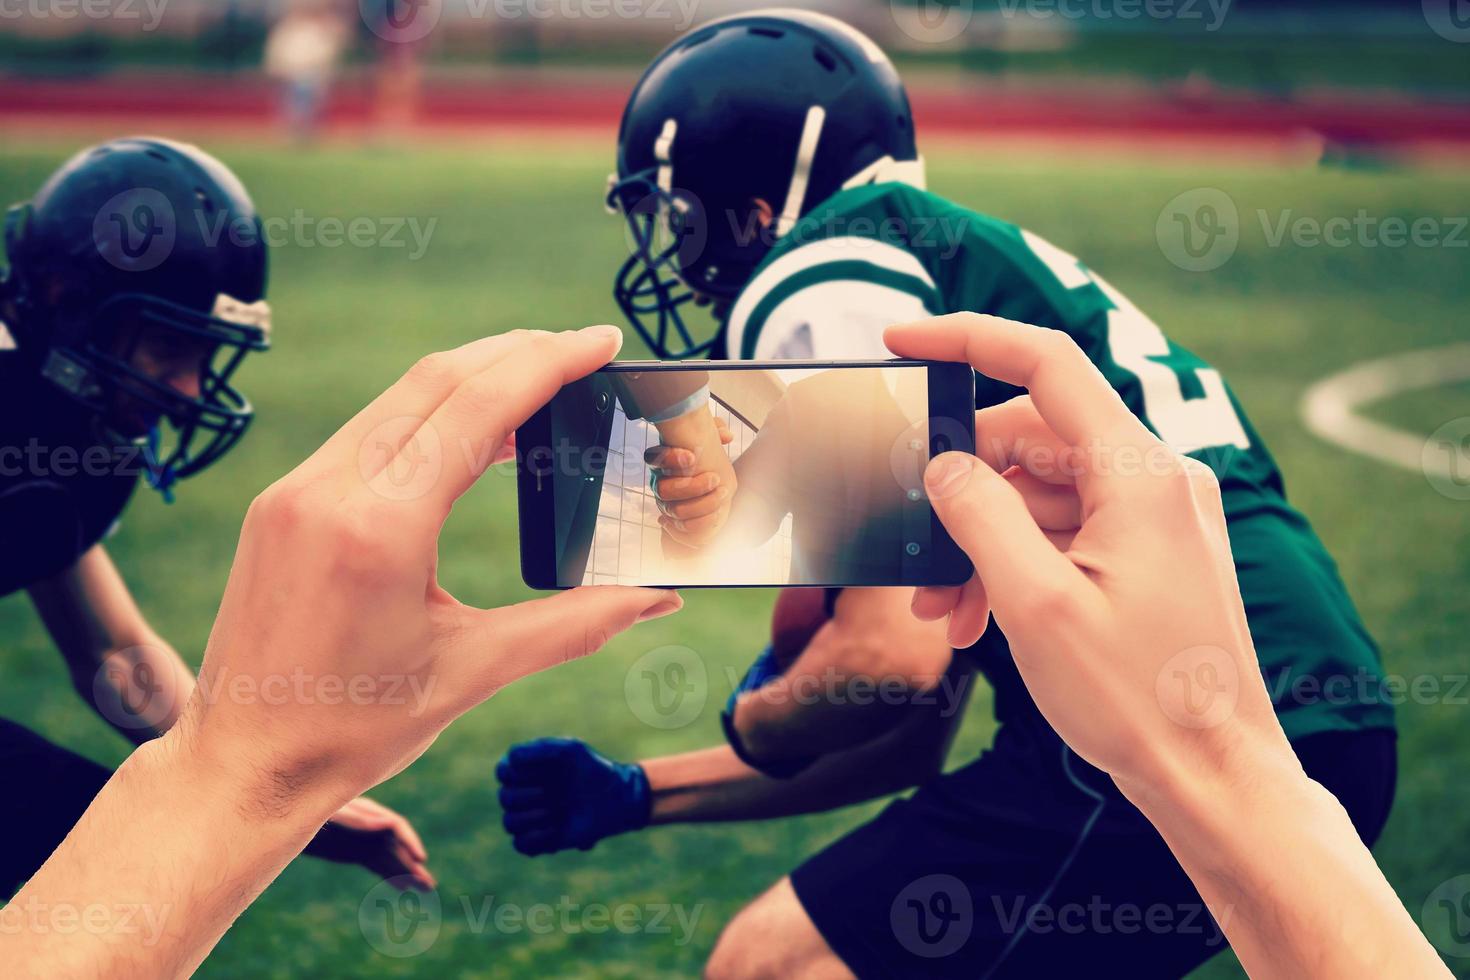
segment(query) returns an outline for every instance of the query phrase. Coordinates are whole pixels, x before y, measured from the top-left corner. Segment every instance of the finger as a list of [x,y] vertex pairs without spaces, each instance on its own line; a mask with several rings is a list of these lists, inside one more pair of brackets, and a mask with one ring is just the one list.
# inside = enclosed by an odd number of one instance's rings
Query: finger
[[672,533],[680,533],[692,535],[700,535],[719,528],[723,522],[725,516],[717,512],[706,516],[685,520],[672,518],[665,516],[659,517],[659,524],[663,529]]
[[435,877],[421,860],[417,859],[400,843],[394,843],[394,858],[405,868],[410,879],[409,887],[422,892],[432,891],[438,884]]
[[728,488],[721,486],[712,492],[689,500],[671,502],[658,500],[658,508],[662,514],[678,521],[687,521],[719,514],[730,495]]
[[516,457],[516,443],[515,434],[511,433],[494,456],[491,465],[498,465],[513,461]]
[[538,856],[564,849],[556,846],[556,834],[554,830],[543,830],[520,835],[512,835],[512,842],[514,849],[525,856]]
[[1002,476],[1020,494],[1030,514],[1040,528],[1047,531],[1075,531],[1082,526],[1082,501],[1076,488],[1072,486],[1059,486],[1038,478],[1022,469],[1016,467]]
[[364,440],[381,425],[399,417],[427,418],[459,384],[496,363],[512,348],[539,332],[515,330],[498,335],[479,339],[454,349],[426,356],[330,437],[316,455],[333,460],[342,458],[344,453],[356,454]]
[[953,649],[966,649],[977,643],[988,625],[990,617],[990,608],[985,588],[979,576],[973,576],[962,586],[947,628],[947,641]]
[[513,836],[550,825],[550,813],[543,809],[524,811],[508,811],[503,815],[502,822],[505,830]]
[[441,466],[437,476],[418,498],[442,520],[457,499],[482,475],[485,459],[491,459],[518,426],[549,401],[564,386],[606,365],[621,345],[621,331],[615,327],[601,326],[578,331],[533,336],[511,346],[494,364],[463,381],[436,408],[395,459],[386,461],[371,483],[382,496],[393,500],[398,491],[392,484],[393,474],[405,468],[415,472],[421,463],[421,445],[439,445]]
[[645,462],[658,476],[686,476],[696,473],[697,459],[696,453],[683,448],[664,446],[654,446],[645,451]]
[[961,587],[957,586],[917,587],[911,605],[911,611],[917,619],[927,622],[939,620],[949,615],[960,598]]
[[366,805],[359,807],[354,819],[360,824],[359,829],[366,831],[384,831],[392,834],[396,840],[403,843],[419,862],[426,860],[428,855],[421,839],[416,831],[406,818],[392,809],[368,799],[360,798],[357,803]]
[[502,786],[497,795],[499,803],[504,810],[527,810],[544,808],[549,797],[542,786]]
[[734,434],[726,423],[723,420],[716,418],[716,427],[722,445],[730,445],[734,440]]
[[600,586],[579,588],[548,597],[490,611],[466,610],[467,619],[460,638],[471,675],[463,694],[476,704],[506,685],[534,673],[575,660],[599,650],[610,638],[638,623],[669,615],[681,609],[684,602],[677,592],[633,587]]
[[1062,441],[1043,420],[1029,395],[1023,395],[976,413],[976,454],[999,473],[1018,465],[1036,477],[1058,484],[1075,484],[1078,473],[1079,451]]
[[419,834],[410,822],[400,814],[390,811],[392,818],[392,826],[398,837],[408,848],[418,861],[423,862],[428,859],[427,850]]
[[[1057,588],[1094,588],[1075,566],[1053,546],[1032,518],[1021,495],[1006,480],[969,454],[953,452],[936,457],[925,472],[926,486],[935,511],[952,537],[971,559],[998,619],[1004,619],[1008,609],[1021,609],[1029,595],[1054,592]],[[967,621],[971,626],[980,617],[975,612]],[[972,596],[961,593],[961,603]]]
[[1070,446],[1083,447],[1099,440],[1108,446],[1157,444],[1157,439],[1143,426],[1072,339],[1062,332],[974,313],[961,313],[887,328],[884,341],[895,354],[909,358],[967,362],[984,375],[1027,389],[1043,419]]
[[691,476],[667,477],[659,476],[655,485],[655,493],[659,500],[666,502],[675,502],[704,496],[720,488],[722,482],[719,475],[713,471]]
[[573,740],[561,738],[544,738],[530,742],[518,744],[510,748],[497,767],[496,775],[503,784],[523,783],[528,781],[539,782],[540,778],[559,767],[567,756],[567,749],[576,744]]

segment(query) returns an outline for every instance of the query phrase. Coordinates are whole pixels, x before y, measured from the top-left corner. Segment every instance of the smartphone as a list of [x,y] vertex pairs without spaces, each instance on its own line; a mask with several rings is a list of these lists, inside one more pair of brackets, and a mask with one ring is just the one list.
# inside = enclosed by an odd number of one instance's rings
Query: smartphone
[[972,575],[970,562],[937,519],[924,490],[923,473],[932,456],[951,450],[974,452],[974,376],[965,364],[893,361],[617,362],[564,388],[516,432],[522,575],[535,589],[564,589],[593,583],[669,587],[905,586],[961,584]]

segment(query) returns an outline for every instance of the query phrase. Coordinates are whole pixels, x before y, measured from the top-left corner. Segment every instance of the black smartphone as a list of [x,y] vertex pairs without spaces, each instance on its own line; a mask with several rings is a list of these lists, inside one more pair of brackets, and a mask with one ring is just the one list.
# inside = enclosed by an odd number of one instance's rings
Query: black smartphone
[[965,364],[893,360],[854,362],[617,362],[563,389],[516,433],[522,574],[529,587],[561,590],[586,584],[625,584],[670,587],[881,586],[955,585],[969,579],[973,568],[936,517],[924,491],[923,472],[931,457],[950,450],[974,452],[974,376]]

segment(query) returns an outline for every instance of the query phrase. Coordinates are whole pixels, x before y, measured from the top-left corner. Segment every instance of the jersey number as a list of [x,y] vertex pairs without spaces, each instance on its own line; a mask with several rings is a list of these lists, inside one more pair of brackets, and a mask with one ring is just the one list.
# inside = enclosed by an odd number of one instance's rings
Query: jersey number
[[1094,285],[1113,304],[1108,313],[1108,344],[1114,362],[1137,377],[1142,395],[1145,418],[1163,441],[1182,454],[1218,446],[1250,447],[1250,442],[1218,372],[1209,368],[1189,369],[1203,394],[1186,398],[1179,371],[1158,359],[1169,356],[1169,344],[1160,328],[1108,283],[1082,267],[1077,258],[1029,232],[1021,231],[1027,245],[1068,290]]

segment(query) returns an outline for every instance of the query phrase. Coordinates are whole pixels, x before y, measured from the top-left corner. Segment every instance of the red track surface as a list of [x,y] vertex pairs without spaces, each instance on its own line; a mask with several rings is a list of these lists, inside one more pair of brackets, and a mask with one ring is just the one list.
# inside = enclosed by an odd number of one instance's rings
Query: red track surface
[[[1005,88],[977,83],[972,87],[920,84],[912,92],[918,127],[927,136],[1134,144],[1150,147],[1171,143],[1204,146],[1299,144],[1304,138],[1377,151],[1470,153],[1470,105],[1326,96],[1294,101],[1209,92],[1192,95],[1136,88]],[[0,125],[11,131],[97,125],[262,132],[276,126],[277,98],[273,86],[259,77],[125,76],[78,80],[2,79],[8,97],[0,107]],[[512,78],[502,80],[434,81],[424,88],[419,129],[450,134],[505,131],[612,133],[632,79]],[[341,83],[332,99],[326,128],[347,133],[372,125],[371,87],[365,77]]]

